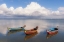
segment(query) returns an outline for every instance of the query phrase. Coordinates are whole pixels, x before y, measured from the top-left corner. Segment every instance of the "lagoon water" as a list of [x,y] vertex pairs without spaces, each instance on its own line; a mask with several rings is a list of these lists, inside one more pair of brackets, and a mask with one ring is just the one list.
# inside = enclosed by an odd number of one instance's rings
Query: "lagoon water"
[[[53,19],[41,20],[31,19],[27,19],[25,20],[0,20],[0,42],[64,42],[64,20],[60,19],[55,20],[57,19],[55,19],[51,20]],[[29,37],[25,35],[24,31],[19,31],[14,33],[10,33],[8,34],[9,31],[8,31],[7,27],[14,28],[24,26],[22,25],[26,25],[25,29],[28,30],[33,28],[37,26],[39,26],[38,30],[38,34],[37,32],[36,34],[31,36],[32,37],[27,38]],[[52,36],[47,39],[46,29],[53,28],[57,26],[59,26],[59,30],[57,34],[53,36]]]

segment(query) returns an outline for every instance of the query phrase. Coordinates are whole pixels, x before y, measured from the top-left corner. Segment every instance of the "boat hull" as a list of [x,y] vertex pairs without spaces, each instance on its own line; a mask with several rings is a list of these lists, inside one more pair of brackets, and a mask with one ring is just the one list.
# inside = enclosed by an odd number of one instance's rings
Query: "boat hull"
[[28,35],[33,34],[37,32],[37,30],[32,30],[34,31],[29,30],[25,30],[25,34]]
[[47,31],[47,35],[48,34],[52,35],[58,32],[58,30],[54,30],[56,31]]
[[24,28],[8,28],[9,31],[13,31],[24,30]]

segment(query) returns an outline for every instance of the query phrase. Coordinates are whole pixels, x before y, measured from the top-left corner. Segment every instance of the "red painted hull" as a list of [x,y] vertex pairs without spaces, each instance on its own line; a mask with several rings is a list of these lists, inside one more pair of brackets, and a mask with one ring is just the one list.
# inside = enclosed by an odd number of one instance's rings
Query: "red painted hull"
[[57,30],[53,31],[47,31],[47,34],[53,35],[54,34],[59,31]]
[[37,32],[37,30],[32,30],[34,31],[28,30],[26,30],[25,33],[27,35],[33,34]]

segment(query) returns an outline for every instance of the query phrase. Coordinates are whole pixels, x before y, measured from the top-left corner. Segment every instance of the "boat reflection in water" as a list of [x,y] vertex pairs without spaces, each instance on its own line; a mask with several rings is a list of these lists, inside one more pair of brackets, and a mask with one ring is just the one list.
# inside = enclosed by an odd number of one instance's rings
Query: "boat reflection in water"
[[27,40],[37,35],[39,33],[37,32],[33,33],[35,34],[30,34],[25,36],[24,40]]
[[55,35],[59,33],[58,32],[57,30],[56,32],[52,34],[48,34],[48,32],[46,37],[47,39],[50,38]]
[[10,30],[12,31],[8,31],[7,35],[13,34],[19,32],[23,31],[21,30]]

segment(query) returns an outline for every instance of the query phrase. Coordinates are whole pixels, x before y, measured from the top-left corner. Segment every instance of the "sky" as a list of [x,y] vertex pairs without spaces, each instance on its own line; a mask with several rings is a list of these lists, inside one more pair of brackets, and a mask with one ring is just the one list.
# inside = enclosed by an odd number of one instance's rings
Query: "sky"
[[15,8],[20,7],[20,6],[24,8],[29,4],[32,2],[36,2],[42,6],[46,7],[47,8],[52,8],[50,9],[55,10],[59,7],[63,7],[64,5],[64,0],[0,0],[0,5],[4,3],[8,6],[6,7],[10,7],[13,6]]
[[13,15],[17,14],[24,15],[29,15],[27,16],[32,15],[36,16],[37,14],[37,16],[40,15],[49,17],[50,16],[54,16],[52,17],[56,16],[55,17],[57,16],[62,17],[64,14],[64,0],[0,0],[0,14],[13,14],[11,15],[15,14]]

